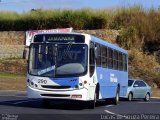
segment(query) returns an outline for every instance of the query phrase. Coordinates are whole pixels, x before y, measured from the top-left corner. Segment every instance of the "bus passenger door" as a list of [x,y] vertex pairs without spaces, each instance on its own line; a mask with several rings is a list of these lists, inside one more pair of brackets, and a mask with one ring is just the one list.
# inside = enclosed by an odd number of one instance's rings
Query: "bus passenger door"
[[89,93],[90,99],[94,99],[95,90],[97,82],[97,78],[95,72],[95,46],[93,42],[90,43],[89,54],[89,72],[90,76],[89,85]]

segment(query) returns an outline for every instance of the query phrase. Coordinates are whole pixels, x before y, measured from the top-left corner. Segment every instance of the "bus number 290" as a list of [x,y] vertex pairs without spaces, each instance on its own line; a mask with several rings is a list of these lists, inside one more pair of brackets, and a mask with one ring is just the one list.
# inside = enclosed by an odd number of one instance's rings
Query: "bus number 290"
[[38,83],[45,84],[47,83],[47,80],[42,79],[38,79]]

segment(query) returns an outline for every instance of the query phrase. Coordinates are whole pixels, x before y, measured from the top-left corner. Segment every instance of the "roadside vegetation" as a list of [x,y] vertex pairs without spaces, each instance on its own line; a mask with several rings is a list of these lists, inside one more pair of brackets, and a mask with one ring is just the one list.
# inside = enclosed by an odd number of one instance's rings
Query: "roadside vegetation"
[[[21,14],[9,12],[0,12],[0,31],[23,31],[27,30],[46,29],[61,28],[68,27],[72,27],[76,30],[82,30],[105,29],[110,29],[119,31],[119,34],[115,42],[120,46],[128,50],[129,52],[129,76],[132,78],[139,78],[144,79],[152,85],[153,82],[157,84],[160,88],[160,10],[151,9],[149,10],[144,9],[140,6],[133,6],[135,7],[125,8],[110,9],[96,10],[91,9],[71,10],[70,9],[64,10],[40,10],[42,9],[34,10],[29,11],[31,12]],[[0,62],[5,64],[5,62]]]
[[9,73],[2,73],[1,71],[0,76],[0,90],[18,90],[22,91],[26,90],[26,76],[17,74]]

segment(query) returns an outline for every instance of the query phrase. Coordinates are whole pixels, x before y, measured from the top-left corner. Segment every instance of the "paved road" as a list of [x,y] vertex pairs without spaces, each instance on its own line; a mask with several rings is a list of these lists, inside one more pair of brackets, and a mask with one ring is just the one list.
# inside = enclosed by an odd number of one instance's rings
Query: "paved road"
[[131,102],[125,101],[120,101],[120,104],[116,106],[111,103],[107,103],[107,104],[103,101],[99,101],[96,105],[96,109],[89,109],[82,104],[78,103],[73,103],[69,101],[55,101],[51,103],[51,107],[47,108],[42,107],[41,103],[43,102],[40,100],[31,100],[27,99],[26,94],[23,92],[4,91],[0,91],[0,120],[33,120],[54,120],[58,119],[69,120],[73,119],[74,120],[82,120],[89,119],[87,120],[118,119],[128,119],[132,120],[139,119],[146,119],[159,120],[160,118],[160,99],[153,99],[152,98],[150,102],[145,102],[142,100],[135,100]]

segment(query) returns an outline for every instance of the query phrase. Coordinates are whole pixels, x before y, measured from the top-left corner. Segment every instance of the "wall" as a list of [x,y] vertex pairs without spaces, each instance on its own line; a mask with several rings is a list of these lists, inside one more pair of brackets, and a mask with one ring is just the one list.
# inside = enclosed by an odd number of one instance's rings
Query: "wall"
[[21,31],[18,32],[14,31],[2,31],[4,32],[0,32],[0,59],[9,58],[22,58],[24,48],[25,36],[25,32]]
[[[11,58],[22,58],[25,45],[25,32],[23,31],[2,31],[4,32],[0,32],[0,59]],[[115,41],[118,34],[118,31],[114,30],[78,30],[74,32],[81,32],[91,34],[99,37],[111,42],[114,42]]]

